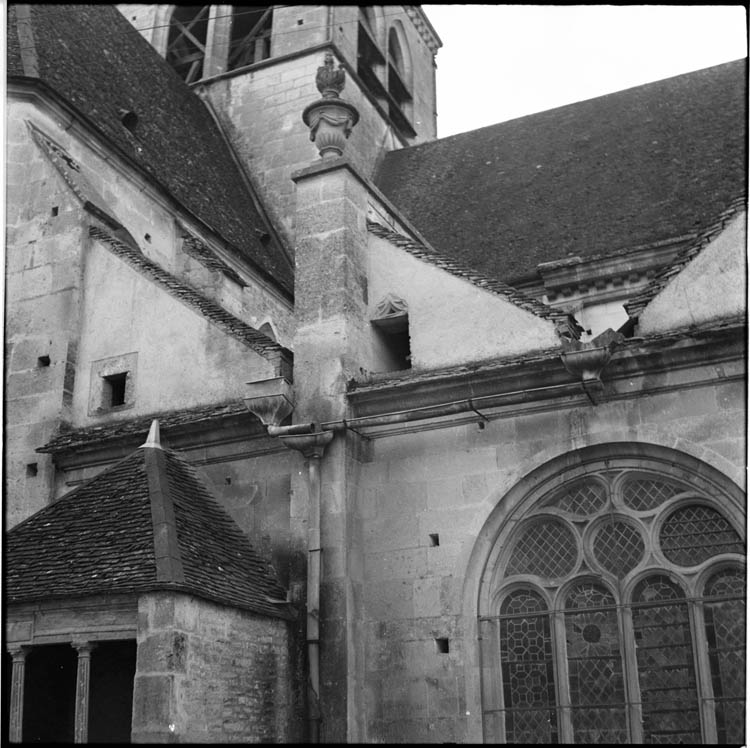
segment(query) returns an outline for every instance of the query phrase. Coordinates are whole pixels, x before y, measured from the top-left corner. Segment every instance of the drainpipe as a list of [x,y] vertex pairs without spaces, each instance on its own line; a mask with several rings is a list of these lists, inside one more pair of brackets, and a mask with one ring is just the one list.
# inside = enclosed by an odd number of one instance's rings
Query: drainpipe
[[309,499],[308,532],[307,595],[306,637],[308,658],[308,742],[319,743],[321,722],[319,653],[320,641],[319,637],[321,564],[320,525],[320,509],[321,491],[320,464],[326,447],[332,440],[334,435],[332,431],[310,432],[315,429],[311,423],[300,426],[284,427],[269,426],[268,430],[270,435],[279,437],[286,447],[301,452],[308,462],[308,474],[307,478]]

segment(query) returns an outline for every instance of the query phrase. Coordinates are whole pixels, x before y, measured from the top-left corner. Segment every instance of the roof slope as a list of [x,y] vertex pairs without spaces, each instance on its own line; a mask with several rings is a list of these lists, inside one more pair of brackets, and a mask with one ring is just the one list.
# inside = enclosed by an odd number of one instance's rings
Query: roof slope
[[576,256],[588,258],[693,233],[706,226],[731,200],[746,193],[746,60],[740,60],[389,153],[377,174],[376,184],[436,249],[509,283],[533,278],[537,264]]
[[[255,551],[240,528],[211,495],[182,456],[156,445],[141,447],[115,465],[10,530],[6,535],[5,550],[6,565],[5,592],[9,603],[61,597],[75,597],[119,593],[135,593],[158,589],[172,589],[266,615],[286,617],[285,606],[269,601],[286,599],[271,567]],[[165,554],[173,566],[164,568]],[[164,531],[165,516],[171,525]]]
[[98,227],[92,226],[89,230],[89,235],[103,244],[106,248],[126,262],[137,271],[159,285],[170,294],[195,310],[211,322],[268,360],[275,363],[279,362],[282,356],[291,356],[291,352],[267,336],[228,312],[218,304],[181,281],[145,255],[138,249],[131,247],[127,243],[113,237]]
[[[9,6],[8,15],[8,78],[38,78],[84,115],[105,137],[165,188],[172,197],[212,229],[290,294],[293,286],[292,272],[280,248],[260,240],[269,232],[220,132],[204,104],[113,5],[29,5]],[[133,111],[138,119],[133,133],[122,124],[120,110]]]
[[426,246],[372,221],[367,221],[367,227],[369,232],[392,243],[410,254],[470,283],[505,299],[516,306],[540,318],[552,321],[560,333],[567,332],[571,338],[579,338],[581,329],[570,314],[546,305],[532,297],[494,278],[489,277]]
[[629,317],[637,317],[654,298],[665,288],[672,278],[679,274],[724,228],[738,213],[747,207],[746,197],[733,202],[705,229],[681,251],[677,255],[672,262],[660,270],[645,288],[639,293],[633,297],[624,305]]

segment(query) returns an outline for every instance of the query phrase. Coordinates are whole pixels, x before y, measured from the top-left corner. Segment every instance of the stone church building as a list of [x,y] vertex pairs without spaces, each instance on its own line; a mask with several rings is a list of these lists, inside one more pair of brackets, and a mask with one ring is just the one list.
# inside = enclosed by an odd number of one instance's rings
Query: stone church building
[[437,138],[436,59],[441,42],[420,6],[43,5],[9,5],[7,27],[3,730],[10,741],[141,742],[623,742],[744,743],[745,678],[747,69],[739,60],[442,139]]

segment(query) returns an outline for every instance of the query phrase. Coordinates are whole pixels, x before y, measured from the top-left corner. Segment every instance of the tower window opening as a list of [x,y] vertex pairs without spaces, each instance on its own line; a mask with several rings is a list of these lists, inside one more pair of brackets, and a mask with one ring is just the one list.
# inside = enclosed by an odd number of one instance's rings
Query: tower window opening
[[181,6],[177,5],[171,17],[169,34],[166,53],[166,60],[188,84],[200,79],[203,75],[203,68],[206,52],[206,46],[210,5],[198,6]]
[[124,372],[103,377],[104,381],[103,394],[103,407],[108,408],[116,407],[125,404],[126,400],[126,386],[128,373]]
[[271,56],[271,42],[273,6],[234,6],[232,17],[230,48],[227,69],[232,70],[267,59]]
[[386,92],[378,72],[384,67],[386,62],[377,42],[377,29],[373,8],[360,5],[359,12],[357,61],[357,73],[369,91],[378,98],[385,98]]
[[407,80],[407,72],[404,54],[395,28],[391,28],[388,37],[388,83],[389,105],[389,117],[401,125],[405,121],[408,126],[408,115],[407,106],[412,101],[412,97]]

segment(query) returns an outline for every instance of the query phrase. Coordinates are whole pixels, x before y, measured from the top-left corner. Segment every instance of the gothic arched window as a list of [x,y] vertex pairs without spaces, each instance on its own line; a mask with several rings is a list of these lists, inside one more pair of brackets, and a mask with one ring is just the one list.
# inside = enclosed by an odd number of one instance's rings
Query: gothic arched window
[[744,743],[745,591],[743,524],[715,488],[699,489],[692,482],[639,467],[617,468],[609,464],[548,489],[499,537],[487,578],[491,580],[487,615],[480,616],[484,724],[487,739],[503,742],[629,743],[647,742]]

